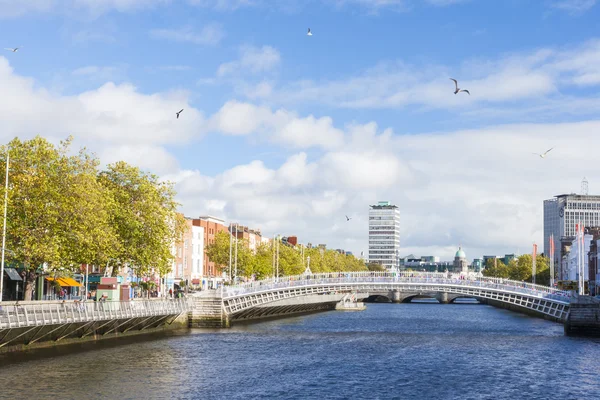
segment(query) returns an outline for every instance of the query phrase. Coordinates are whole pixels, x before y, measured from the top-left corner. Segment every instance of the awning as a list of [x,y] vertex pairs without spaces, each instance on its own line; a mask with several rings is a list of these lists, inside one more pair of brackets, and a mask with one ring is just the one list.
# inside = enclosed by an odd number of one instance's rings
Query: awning
[[[59,283],[61,287],[80,287],[84,285],[82,285],[73,279],[68,277],[65,277],[61,278],[56,278],[56,280]],[[54,281],[55,279],[55,278],[50,277],[46,277],[46,280],[50,281]]]
[[75,280],[69,277],[65,277],[63,278],[59,278],[59,283],[64,287],[68,286],[73,287],[80,287],[84,286]]
[[22,278],[14,268],[5,268],[5,271],[10,279],[14,281],[22,281]]

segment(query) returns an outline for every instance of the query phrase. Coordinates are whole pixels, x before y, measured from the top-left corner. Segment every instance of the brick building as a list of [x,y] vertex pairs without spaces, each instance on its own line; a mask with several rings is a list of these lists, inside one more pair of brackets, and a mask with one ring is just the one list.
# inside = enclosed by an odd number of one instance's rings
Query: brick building
[[209,288],[214,287],[217,281],[221,279],[220,268],[225,266],[217,266],[214,262],[210,261],[206,253],[206,249],[210,244],[214,243],[215,237],[218,232],[228,232],[228,229],[223,220],[212,216],[199,216],[201,217],[192,220],[193,226],[202,227],[204,231],[204,251],[203,276],[207,278],[207,283]]

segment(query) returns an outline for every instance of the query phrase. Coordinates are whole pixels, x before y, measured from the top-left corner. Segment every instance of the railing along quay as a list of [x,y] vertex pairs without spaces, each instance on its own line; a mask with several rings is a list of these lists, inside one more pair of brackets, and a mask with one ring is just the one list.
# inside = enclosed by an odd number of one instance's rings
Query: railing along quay
[[42,301],[29,303],[25,305],[0,303],[0,329],[62,324],[97,321],[102,321],[166,315],[177,315],[190,310],[190,304],[187,299],[165,299],[159,300],[105,301],[70,301],[46,303]]

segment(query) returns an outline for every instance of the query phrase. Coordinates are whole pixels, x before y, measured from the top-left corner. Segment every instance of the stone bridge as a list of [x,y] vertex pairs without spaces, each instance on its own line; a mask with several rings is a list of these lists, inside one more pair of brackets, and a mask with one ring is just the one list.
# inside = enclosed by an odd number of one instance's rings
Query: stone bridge
[[190,326],[228,327],[234,321],[313,311],[334,309],[343,296],[349,293],[355,293],[358,298],[365,298],[372,295],[384,296],[395,302],[407,301],[415,297],[434,297],[441,303],[448,303],[460,297],[474,298],[481,302],[561,322],[565,321],[569,311],[570,293],[544,286],[492,277],[481,277],[465,279],[458,275],[442,273],[392,272],[356,272],[303,275],[251,282],[233,286],[223,287],[217,291],[205,292],[193,299],[193,309],[190,313]]

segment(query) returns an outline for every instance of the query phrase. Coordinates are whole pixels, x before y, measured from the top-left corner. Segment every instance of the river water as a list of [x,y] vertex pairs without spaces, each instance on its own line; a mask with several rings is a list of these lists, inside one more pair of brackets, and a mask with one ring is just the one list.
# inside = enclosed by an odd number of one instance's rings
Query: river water
[[255,398],[292,399],[600,399],[600,340],[564,337],[562,325],[483,305],[369,304],[365,312],[330,312],[244,325],[221,331],[190,330],[159,337],[129,339],[65,347],[24,355],[3,355],[0,359],[0,398],[13,399],[251,399]]

